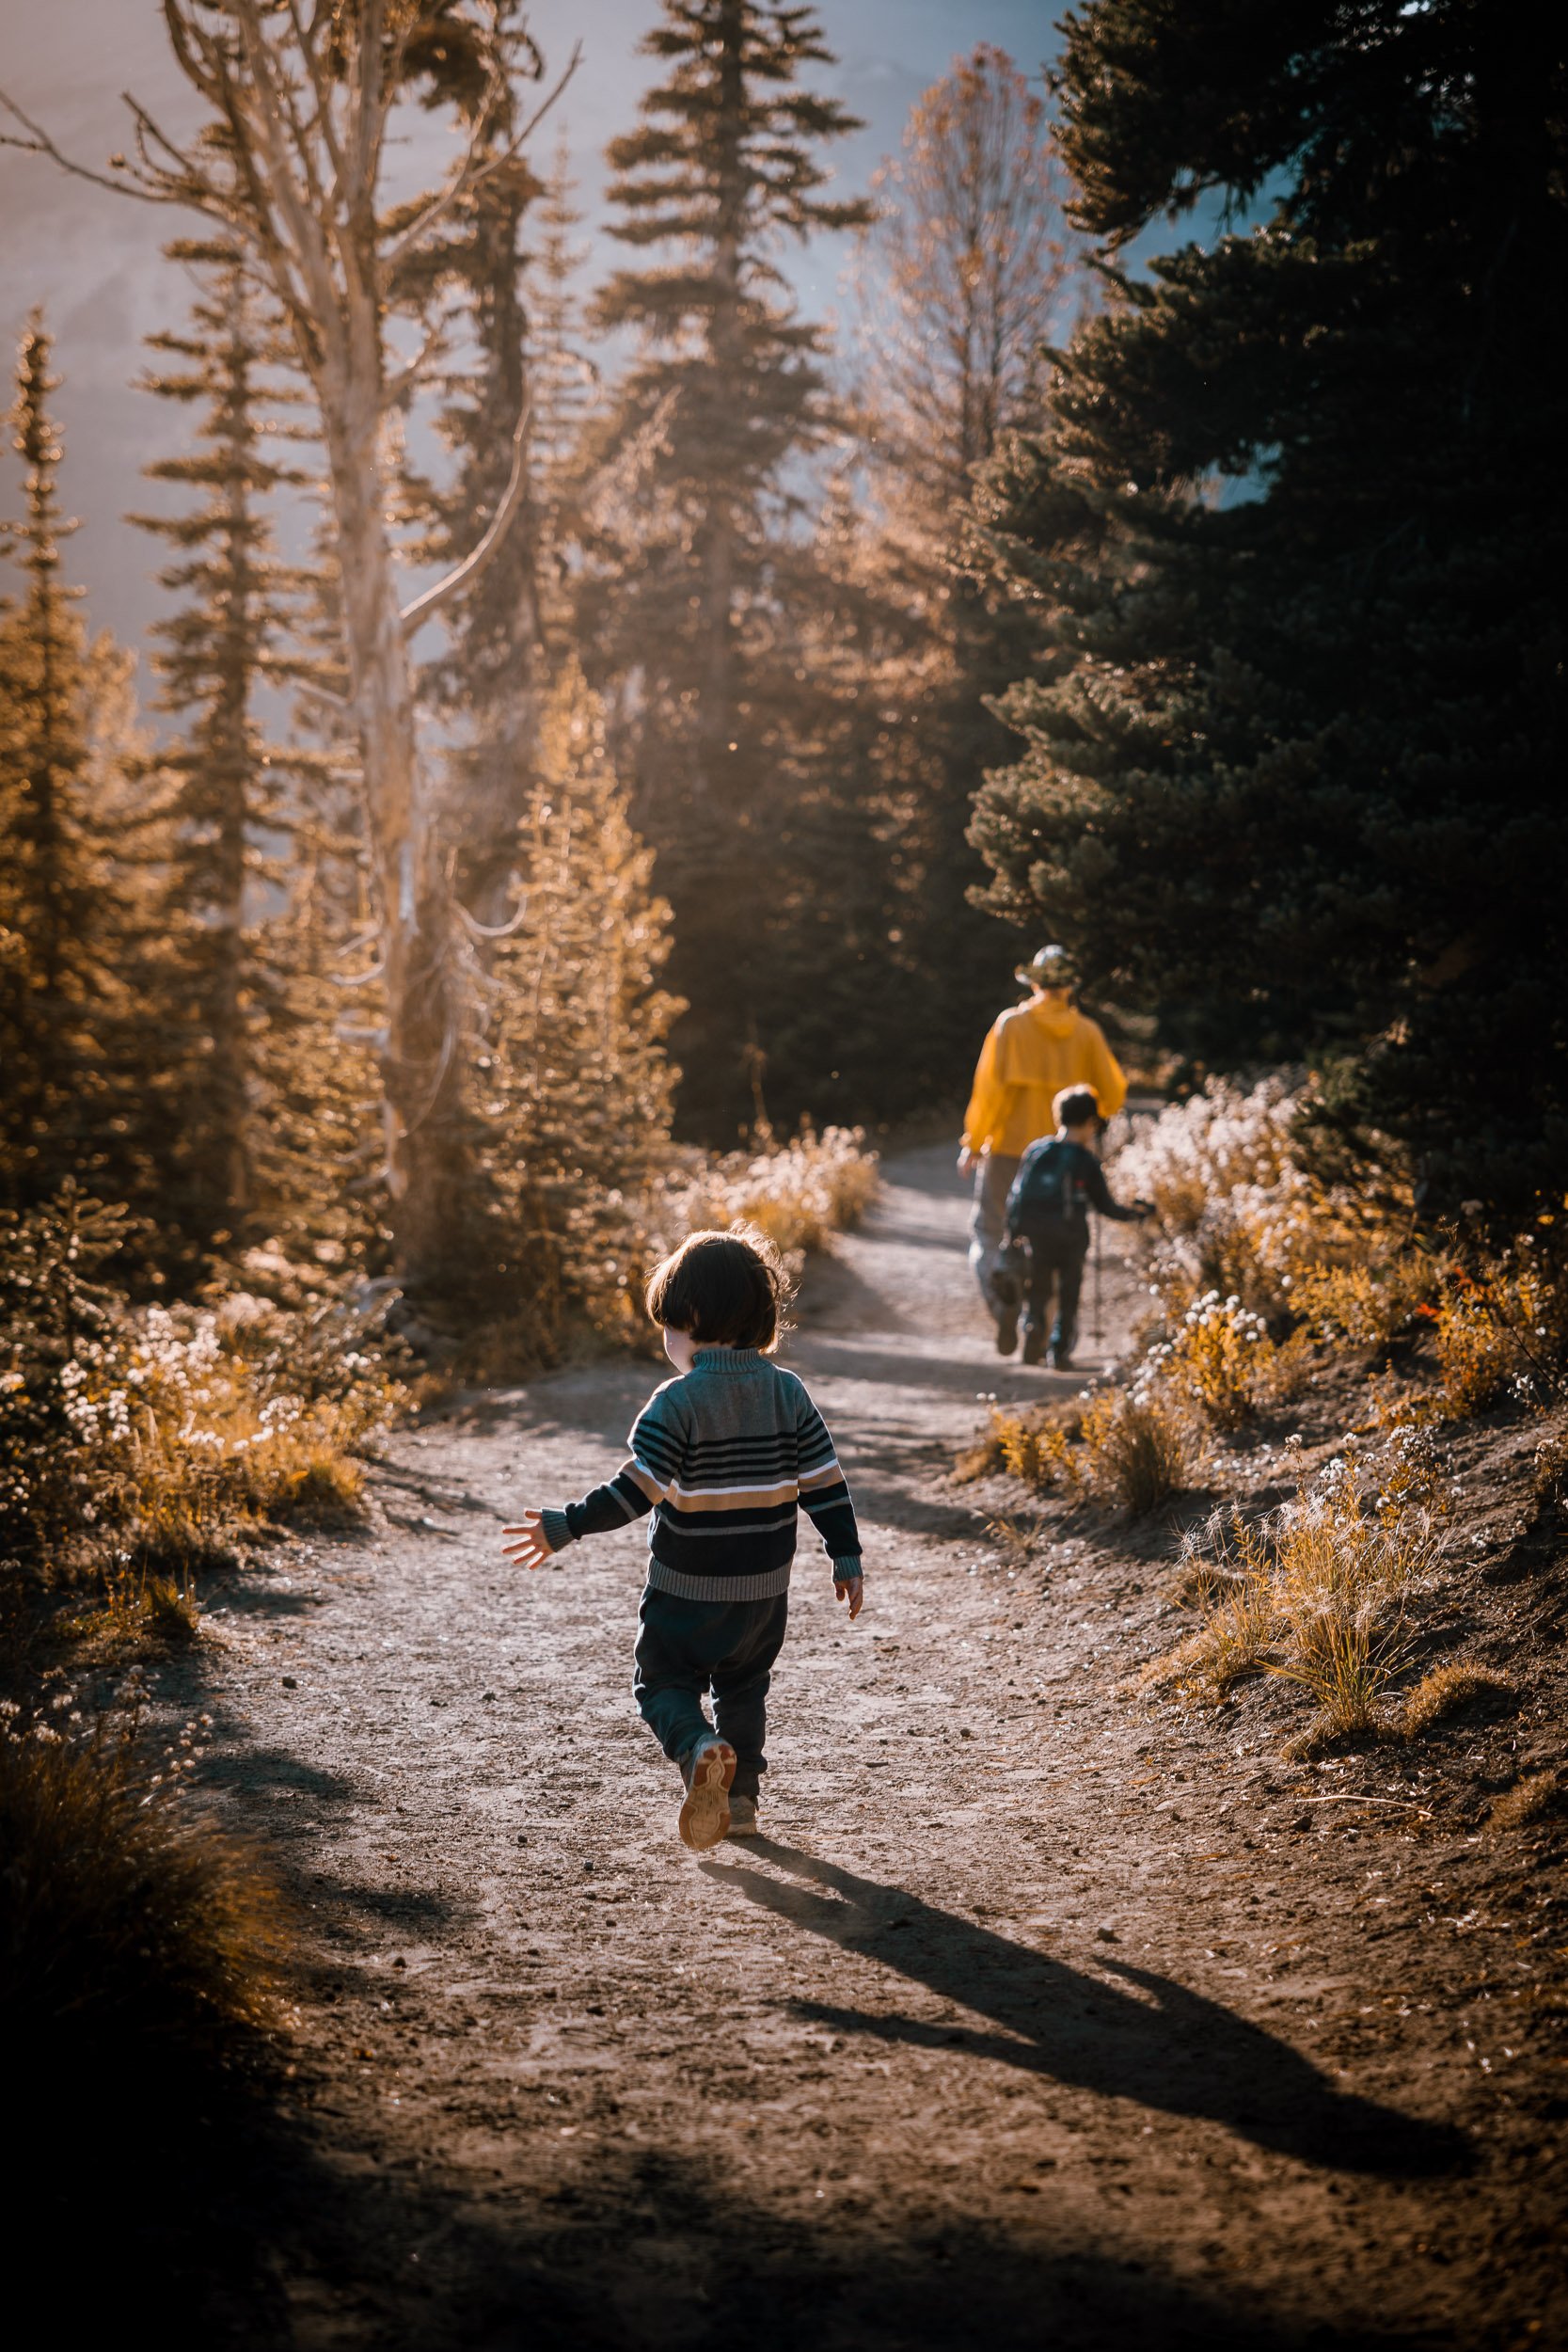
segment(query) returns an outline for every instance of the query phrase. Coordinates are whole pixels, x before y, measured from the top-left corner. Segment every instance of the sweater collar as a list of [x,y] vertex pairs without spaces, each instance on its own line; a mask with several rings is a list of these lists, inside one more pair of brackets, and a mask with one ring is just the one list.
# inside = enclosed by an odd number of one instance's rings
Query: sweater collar
[[698,1347],[693,1355],[692,1371],[732,1376],[743,1376],[763,1369],[763,1359],[758,1349],[723,1346]]

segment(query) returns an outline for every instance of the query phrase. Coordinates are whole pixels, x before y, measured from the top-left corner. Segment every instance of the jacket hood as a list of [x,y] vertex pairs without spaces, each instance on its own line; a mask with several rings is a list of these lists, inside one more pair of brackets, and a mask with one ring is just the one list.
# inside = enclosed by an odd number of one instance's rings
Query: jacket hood
[[1031,1020],[1041,1027],[1048,1036],[1064,1040],[1077,1028],[1081,1016],[1074,1009],[1057,1009],[1041,1000],[1025,1008]]

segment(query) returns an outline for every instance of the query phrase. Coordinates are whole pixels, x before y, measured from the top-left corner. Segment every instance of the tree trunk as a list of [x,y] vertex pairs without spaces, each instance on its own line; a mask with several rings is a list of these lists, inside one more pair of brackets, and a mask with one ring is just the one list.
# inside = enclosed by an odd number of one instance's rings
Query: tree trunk
[[378,349],[372,348],[351,384],[324,386],[323,406],[341,570],[343,617],[361,759],[372,868],[379,906],[387,1021],[381,1054],[387,1131],[387,1162],[396,1268],[410,1292],[439,1289],[450,1273],[447,1235],[452,1168],[452,1117],[461,1090],[463,1002],[451,888],[418,746],[412,677],[386,514]]

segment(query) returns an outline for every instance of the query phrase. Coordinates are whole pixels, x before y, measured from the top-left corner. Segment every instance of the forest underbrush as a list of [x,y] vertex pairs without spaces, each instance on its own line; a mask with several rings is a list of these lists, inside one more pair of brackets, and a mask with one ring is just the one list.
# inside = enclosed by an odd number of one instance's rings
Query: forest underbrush
[[1461,1229],[1422,1228],[1399,1188],[1337,1185],[1317,1175],[1297,1131],[1298,1100],[1273,1080],[1246,1093],[1219,1084],[1165,1113],[1120,1153],[1114,1182],[1157,1206],[1142,1259],[1148,1303],[1135,1354],[1109,1384],[1022,1411],[997,1409],[957,1471],[1014,1529],[1021,1486],[1037,1505],[1032,1561],[1064,1534],[1157,1581],[1155,1627],[1143,1626],[1120,1687],[1124,1704],[1229,1733],[1239,1715],[1287,1761],[1360,1756],[1421,1783],[1420,1802],[1499,1823],[1549,1814],[1561,1804],[1559,1649],[1568,1618],[1562,1577],[1568,1479],[1568,1305],[1562,1202],[1542,1201],[1528,1229],[1488,1248]]

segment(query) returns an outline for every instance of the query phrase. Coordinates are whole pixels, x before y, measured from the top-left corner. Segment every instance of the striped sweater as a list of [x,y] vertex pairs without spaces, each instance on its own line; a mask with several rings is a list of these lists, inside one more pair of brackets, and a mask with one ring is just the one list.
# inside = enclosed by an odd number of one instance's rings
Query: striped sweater
[[632,1427],[629,1457],[611,1480],[566,1508],[542,1512],[545,1537],[555,1551],[584,1535],[621,1528],[651,1510],[648,1579],[651,1586],[681,1597],[722,1601],[772,1597],[788,1590],[800,1508],[808,1512],[831,1559],[836,1581],[861,1575],[860,1544],[851,1502],[828,1430],[800,1378],[750,1348],[698,1348],[690,1371],[657,1388]]

